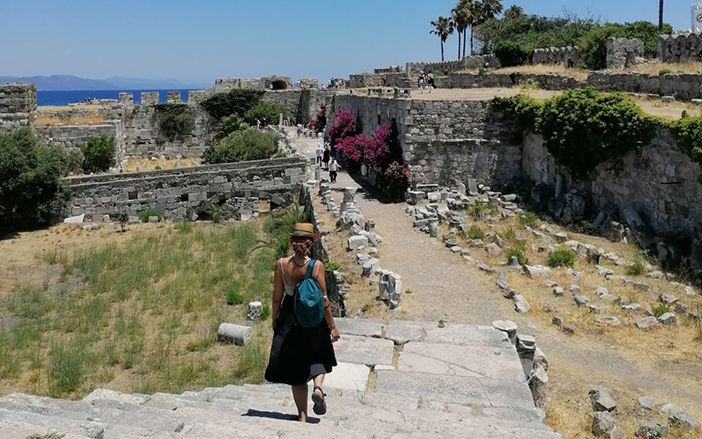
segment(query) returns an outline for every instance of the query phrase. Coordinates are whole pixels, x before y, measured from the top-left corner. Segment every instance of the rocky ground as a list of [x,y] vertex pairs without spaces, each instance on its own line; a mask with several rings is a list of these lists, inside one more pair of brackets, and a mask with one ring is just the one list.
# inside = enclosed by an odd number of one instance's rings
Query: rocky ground
[[[416,212],[404,204],[384,204],[360,192],[355,200],[365,219],[373,219],[382,243],[373,256],[382,268],[400,275],[403,288],[400,307],[390,312],[380,305],[367,306],[376,291],[374,278],[361,278],[363,267],[357,265],[355,252],[331,251],[350,272],[349,311],[352,315],[391,315],[397,318],[483,324],[499,319],[513,319],[522,331],[534,335],[550,359],[549,379],[550,402],[547,414],[548,423],[566,437],[592,437],[593,420],[601,421],[605,415],[595,415],[589,395],[591,389],[602,388],[609,390],[617,404],[612,420],[629,438],[647,421],[667,424],[672,411],[685,412],[695,419],[702,419],[702,388],[696,377],[702,375],[699,333],[696,310],[700,303],[699,291],[668,277],[653,266],[645,266],[642,276],[626,276],[627,266],[636,260],[638,252],[633,246],[609,242],[600,238],[568,232],[541,219],[529,227],[519,221],[519,206],[509,206],[515,214],[504,218],[487,215],[474,222],[464,211],[460,221],[466,225],[480,225],[488,237],[480,244],[459,238],[449,247],[442,238],[449,233],[449,219],[441,225],[436,239],[414,227]],[[574,247],[581,256],[576,257],[574,269],[527,270],[508,267],[505,254],[509,246],[505,243],[491,254],[488,247],[505,232],[514,243],[524,246],[531,265],[544,265],[551,249]],[[347,233],[335,233],[333,215],[321,213],[320,217],[329,233],[326,239],[336,247],[346,247]],[[329,189],[337,205],[342,204],[343,187],[361,187],[346,174],[340,174],[338,182]],[[520,313],[515,310],[515,301],[504,299],[505,288],[524,299],[530,310]],[[587,250],[590,246],[604,250],[598,265],[587,262]],[[669,437],[697,437],[698,431],[676,428],[668,432]],[[301,140],[302,151],[310,152],[317,140]],[[640,397],[653,397],[656,402],[649,409],[648,404],[639,402]],[[655,310],[663,319],[647,316]],[[500,272],[505,285],[497,285]],[[649,329],[639,329],[647,323],[654,325]],[[675,321],[667,314],[667,310],[675,314]],[[673,410],[666,403],[679,406]]]

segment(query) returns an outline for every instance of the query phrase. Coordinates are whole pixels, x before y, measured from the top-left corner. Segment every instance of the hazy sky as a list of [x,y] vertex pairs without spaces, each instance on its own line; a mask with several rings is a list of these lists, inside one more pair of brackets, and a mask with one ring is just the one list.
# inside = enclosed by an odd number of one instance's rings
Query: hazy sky
[[[456,0],[92,0],[4,0],[0,6],[0,75],[44,75],[60,73],[100,79],[112,76],[127,76],[153,79],[170,78],[210,83],[218,76],[257,76],[275,74],[326,79],[370,70],[375,67],[402,64],[409,61],[439,60],[439,39],[430,34],[429,22],[440,15],[448,15]],[[657,22],[658,0],[507,0],[504,5],[519,4],[529,13],[553,16],[562,15],[564,10],[609,21],[631,21],[642,19]],[[690,27],[690,0],[666,0],[666,20],[678,30]],[[455,39],[450,39],[447,54],[455,57]]]

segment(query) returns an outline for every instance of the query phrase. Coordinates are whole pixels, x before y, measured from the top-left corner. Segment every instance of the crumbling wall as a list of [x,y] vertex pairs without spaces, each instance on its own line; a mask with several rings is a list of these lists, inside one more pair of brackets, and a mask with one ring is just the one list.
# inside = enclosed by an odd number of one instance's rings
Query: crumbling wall
[[670,63],[691,62],[697,62],[702,61],[702,33],[683,33],[674,35],[662,35],[659,37],[658,52],[658,56],[661,61]]
[[579,66],[581,59],[581,53],[579,47],[567,46],[569,47],[554,48],[556,47],[535,49],[532,55],[531,64],[536,65],[542,64],[545,65],[561,65],[567,68],[573,68]]
[[65,203],[64,216],[86,215],[86,220],[99,220],[105,215],[117,215],[123,213],[135,215],[144,210],[156,209],[166,218],[176,220],[185,219],[206,211],[211,204],[227,205],[235,209],[252,205],[249,201],[264,202],[268,205],[287,206],[294,202],[296,190],[305,179],[306,163],[303,159],[287,158],[204,166],[171,170],[66,178],[70,191],[70,199]]
[[32,84],[14,84],[0,84],[0,131],[15,129],[21,127],[32,127],[34,123],[36,108],[36,87]]
[[643,41],[639,39],[617,38],[609,37],[606,42],[606,48],[607,52],[606,59],[606,65],[607,69],[616,70],[626,69],[638,63],[643,62],[644,52],[644,45]]
[[422,72],[428,73],[430,72],[436,75],[447,75],[454,72],[468,69],[491,68],[500,68],[499,60],[494,55],[473,55],[458,61],[436,62],[432,63],[424,62],[411,62],[406,64],[406,71],[411,77]]

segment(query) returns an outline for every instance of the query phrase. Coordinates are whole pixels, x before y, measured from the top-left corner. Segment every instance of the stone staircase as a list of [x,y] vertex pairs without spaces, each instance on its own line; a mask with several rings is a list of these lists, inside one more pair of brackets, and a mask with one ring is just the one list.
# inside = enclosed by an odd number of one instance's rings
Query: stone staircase
[[158,393],[152,395],[128,394],[102,389],[96,390],[81,401],[69,401],[15,394],[0,399],[0,437],[4,439],[24,439],[33,434],[57,433],[66,439],[75,438],[294,438],[312,436],[330,438],[511,438],[548,439],[561,437],[543,424],[543,412],[535,408],[525,378],[522,364],[506,333],[487,327],[421,322],[394,321],[387,322],[353,319],[337,319],[343,337],[335,347],[340,364],[325,382],[329,410],[325,416],[317,417],[310,412],[310,423],[304,424],[293,421],[296,411],[288,386],[270,384],[234,386],[188,391],[179,395]]

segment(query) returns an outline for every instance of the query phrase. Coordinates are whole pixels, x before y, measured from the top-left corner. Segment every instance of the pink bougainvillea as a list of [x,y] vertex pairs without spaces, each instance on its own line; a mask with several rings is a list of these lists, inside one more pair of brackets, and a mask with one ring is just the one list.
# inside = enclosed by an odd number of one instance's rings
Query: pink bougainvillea
[[370,146],[371,141],[363,134],[356,135],[344,138],[336,145],[336,149],[347,159],[359,165],[364,162],[364,159]]
[[337,147],[338,143],[347,138],[357,134],[356,116],[350,111],[341,111],[337,113],[333,124],[328,128],[327,133],[330,143],[332,147]]
[[314,132],[320,132],[324,130],[326,126],[327,121],[326,116],[326,103],[321,103],[318,111],[315,117],[309,121],[308,125],[308,129],[312,130]]
[[393,133],[390,125],[386,124],[377,128],[374,136],[370,141],[364,159],[370,165],[377,168],[385,168],[390,157],[391,151],[390,147],[392,140]]

